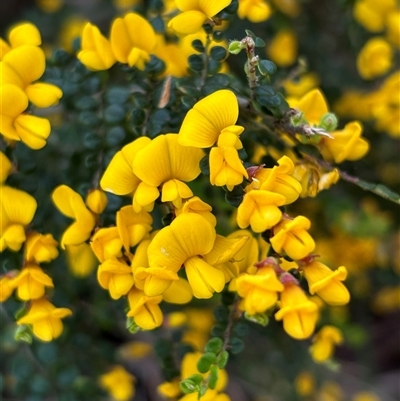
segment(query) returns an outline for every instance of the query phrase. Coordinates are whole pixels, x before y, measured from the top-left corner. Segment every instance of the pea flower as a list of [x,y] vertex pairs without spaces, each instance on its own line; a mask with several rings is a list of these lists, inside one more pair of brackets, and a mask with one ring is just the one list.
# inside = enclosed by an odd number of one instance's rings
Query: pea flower
[[239,157],[237,149],[235,147],[237,140],[236,134],[223,130],[218,138],[217,147],[213,147],[210,152],[209,158],[210,170],[210,184],[218,186],[226,186],[231,191],[235,185],[240,185],[243,181],[243,177],[248,178],[247,172],[243,165],[243,164]]
[[303,258],[310,254],[315,249],[315,243],[313,239],[307,231],[311,227],[311,222],[305,216],[296,216],[293,220],[284,218],[273,229],[274,236],[270,238],[270,242],[273,248],[277,253],[282,253],[283,250],[291,259],[298,260]]
[[294,32],[291,30],[284,29],[286,30],[280,30],[272,39],[268,46],[267,51],[267,55],[280,67],[287,67],[295,63],[297,57],[298,49],[298,43],[297,38]]
[[90,210],[96,214],[100,214],[103,212],[107,205],[108,201],[106,194],[100,189],[93,189],[89,191],[89,192],[86,199],[86,203]]
[[196,213],[200,215],[206,219],[211,224],[215,227],[217,222],[216,217],[212,213],[212,207],[206,203],[202,201],[199,197],[195,196],[191,198],[186,200],[182,204],[180,208],[175,209],[175,214],[177,216],[183,213]]
[[28,45],[23,45],[11,50],[5,55],[0,63],[0,69],[1,85],[11,84],[23,90],[31,102],[38,107],[45,108],[57,104],[62,95],[61,89],[52,84],[41,82],[36,82],[43,74],[45,70],[45,55],[43,50],[36,46]]
[[130,400],[134,397],[135,393],[135,389],[134,385],[136,378],[124,369],[124,367],[120,365],[115,365],[111,371],[100,376],[99,380],[101,387],[108,391],[112,398],[116,401],[126,401]]
[[111,28],[110,38],[111,48],[117,60],[122,63],[127,64],[131,67],[136,66],[139,70],[144,70],[145,65],[150,59],[150,53],[154,48],[156,44],[156,38],[154,30],[150,23],[146,19],[135,13],[128,13],[122,18],[115,19]]
[[236,281],[237,292],[242,299],[239,304],[240,309],[252,315],[265,312],[277,303],[278,293],[284,290],[284,286],[279,280],[272,266],[266,266],[257,269],[256,274],[249,274],[245,273],[239,276]]
[[362,126],[358,121],[354,121],[345,125],[344,130],[335,131],[331,133],[332,138],[323,138],[320,144],[321,152],[326,160],[333,160],[337,163],[340,163],[346,160],[354,161],[362,158],[369,151],[369,144],[365,139],[361,138],[362,132]]
[[277,321],[283,320],[283,327],[287,334],[296,339],[305,339],[311,336],[315,328],[318,317],[318,308],[316,304],[308,299],[304,292],[297,284],[291,283],[287,283],[280,296],[280,310],[274,314]]
[[62,236],[61,243],[62,248],[65,249],[65,245],[76,245],[84,242],[89,239],[91,233],[95,226],[96,222],[94,214],[87,208],[81,196],[66,185],[60,185],[52,192],[52,199],[57,208],[65,215],[75,220],[66,230]]
[[37,206],[36,200],[30,195],[25,192],[6,186],[1,186],[0,189],[1,194],[0,201],[0,213],[1,217],[0,228],[0,252],[1,252],[8,248],[13,251],[17,251],[21,248],[22,244],[26,239],[25,230],[24,228],[31,222],[35,213]]
[[309,285],[310,294],[317,294],[326,302],[331,305],[343,305],[348,303],[350,299],[350,295],[349,292],[342,282],[347,278],[347,271],[344,266],[340,266],[337,270],[333,271],[327,266],[317,261],[314,260],[309,263],[302,265],[302,270]]
[[313,359],[317,362],[322,362],[330,359],[334,351],[335,345],[341,344],[343,341],[343,336],[341,331],[337,328],[333,326],[327,325],[321,328],[317,334],[313,337],[312,344],[309,349]]
[[39,31],[36,26],[30,23],[22,23],[15,26],[8,34],[9,44],[5,42],[1,37],[0,40],[0,60],[10,51],[14,48],[23,45],[30,45],[37,46],[41,45],[41,36]]
[[259,248],[257,239],[253,237],[250,231],[246,230],[236,230],[227,236],[227,238],[232,239],[244,237],[247,237],[248,239],[242,248],[236,253],[234,258],[234,262],[237,266],[239,272],[246,272],[250,268],[258,261],[259,257]]
[[28,313],[17,321],[17,324],[21,325],[25,324],[32,325],[34,335],[43,341],[48,342],[60,336],[63,330],[63,324],[61,319],[72,314],[71,310],[67,308],[57,308],[46,299],[44,298],[31,301],[31,305]]
[[104,261],[98,268],[97,277],[99,283],[101,287],[108,290],[112,299],[118,299],[122,296],[127,294],[133,286],[134,281],[131,269],[128,265],[114,257]]
[[127,314],[128,317],[133,317],[136,324],[140,327],[145,330],[151,330],[161,325],[163,320],[163,315],[159,305],[163,298],[161,295],[155,296],[148,296],[142,291],[133,287],[128,294],[128,298],[130,310]]
[[97,26],[87,23],[84,28],[82,33],[81,50],[77,55],[78,59],[89,69],[95,71],[106,70],[110,68],[115,64],[116,60],[115,56],[112,50],[110,42],[103,36]]
[[133,205],[134,211],[139,212],[143,207],[146,210],[152,210],[155,201],[161,193],[161,202],[172,202],[175,207],[181,207],[182,199],[192,197],[193,193],[185,183],[194,180],[200,173],[199,163],[204,155],[202,150],[192,147],[183,146],[179,143],[177,134],[168,134],[158,136],[147,145],[137,151],[132,165],[134,174],[142,181],[138,186],[134,194]]
[[17,293],[19,298],[25,301],[40,298],[44,295],[45,291],[45,287],[54,287],[52,279],[46,274],[43,271],[39,266],[33,263],[28,263],[13,280],[13,286],[17,289]]
[[81,243],[76,245],[66,245],[65,249],[68,267],[72,275],[79,278],[83,278],[89,276],[92,272],[96,266],[96,258],[89,244],[85,243]]
[[24,91],[16,86],[10,84],[6,84],[0,87],[0,133],[9,141],[22,141],[28,146],[33,149],[42,149],[46,144],[46,140],[50,134],[51,129],[49,121],[47,119],[28,114],[23,114],[26,110],[29,103],[28,98]]
[[36,232],[29,234],[26,243],[26,253],[25,260],[38,263],[49,262],[54,259],[58,257],[58,252],[57,247],[58,243],[51,234],[45,234],[45,235]]
[[13,278],[17,273],[14,272],[16,271],[11,271],[0,277],[0,302],[5,302],[12,294],[15,288]]
[[279,207],[285,204],[286,200],[285,196],[270,191],[262,190],[252,190],[245,194],[242,203],[239,205],[237,215],[237,223],[239,227],[243,229],[248,227],[250,225],[252,230],[257,233],[260,233],[275,226],[281,219],[282,213]]
[[238,17],[241,19],[247,18],[250,22],[257,23],[265,21],[271,16],[272,10],[269,4],[263,0],[239,0],[239,6],[237,12]]
[[112,193],[116,195],[127,195],[133,193],[137,188],[141,181],[134,173],[132,169],[132,165],[138,151],[151,142],[151,139],[147,137],[140,137],[124,147],[114,155],[110,162],[101,179],[100,184],[101,187],[104,191]]
[[171,282],[179,279],[177,273],[183,265],[194,296],[198,298],[210,298],[214,292],[221,292],[225,284],[225,273],[214,266],[219,264],[224,263],[233,257],[238,251],[236,244],[241,238],[234,242],[217,240],[217,236],[214,227],[203,217],[194,213],[184,213],[176,217],[171,224],[158,232],[149,245],[148,252],[149,268],[135,271],[135,276],[144,274],[149,271],[143,291],[150,296],[159,295],[170,286]]
[[217,0],[213,1],[195,0],[189,2],[185,0],[177,0],[175,1],[177,8],[182,12],[168,22],[168,28],[172,29],[177,35],[186,35],[195,33],[200,30],[203,24],[208,20],[210,20],[223,9],[231,3],[231,0]]
[[103,227],[98,230],[95,233],[91,238],[90,245],[92,249],[98,260],[102,263],[106,260],[115,257],[122,257],[122,250],[123,244],[120,236],[117,227],[109,227],[105,228]]
[[375,37],[367,41],[357,57],[357,69],[361,77],[367,80],[373,79],[382,75],[389,71],[392,66],[393,50],[389,43],[384,39],[380,37]]
[[353,14],[356,20],[366,29],[371,32],[379,32],[383,30],[385,26],[388,16],[391,12],[395,11],[397,7],[396,0],[386,0],[379,2],[374,1],[376,0],[357,0],[354,6],[353,10]]
[[289,204],[298,199],[299,195],[302,191],[301,185],[293,176],[295,169],[293,161],[288,156],[283,156],[277,161],[278,165],[271,168],[258,168],[252,177],[252,181],[250,185],[245,188],[246,192],[256,189],[270,191],[283,195],[286,199],[285,204]]

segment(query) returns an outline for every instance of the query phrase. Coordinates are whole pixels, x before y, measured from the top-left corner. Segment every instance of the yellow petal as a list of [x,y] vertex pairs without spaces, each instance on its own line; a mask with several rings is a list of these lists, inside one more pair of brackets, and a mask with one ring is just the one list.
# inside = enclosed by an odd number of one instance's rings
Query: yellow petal
[[192,10],[188,11],[182,13],[171,19],[169,23],[168,22],[168,27],[174,31],[178,35],[186,35],[193,34],[199,31],[207,19],[207,16],[201,11]]
[[185,269],[189,283],[193,290],[193,294],[196,298],[203,299],[211,298],[214,292],[220,292],[223,290],[225,283],[225,277],[223,272],[217,269],[198,257],[196,256],[189,259],[185,262]]
[[188,186],[184,183],[178,180],[170,180],[164,183],[162,189],[162,194],[161,201],[166,202],[171,201],[176,207],[180,207],[182,203],[182,199],[186,199],[192,197],[193,193]]
[[[0,86],[0,113],[2,116],[9,116],[13,120],[23,112],[25,111],[28,106],[28,99],[25,93],[19,88],[13,85],[5,84],[7,85]],[[0,120],[0,127],[2,134],[4,127],[4,122]]]
[[0,239],[0,251],[2,251],[7,248],[7,247],[13,251],[19,251],[23,243],[26,239],[25,231],[23,226],[19,224],[11,224],[4,230]]
[[8,186],[3,186],[0,188],[1,198],[1,208],[2,224],[4,220],[14,223],[18,223],[26,226],[31,222],[36,211],[37,205],[36,200],[32,196],[27,193],[23,191],[12,188]]
[[[128,59],[132,49],[137,48],[148,53],[152,51],[156,44],[156,38],[154,30],[150,23],[146,19],[135,13],[129,13],[122,18],[117,18],[113,23],[111,28],[110,39],[112,49],[116,59],[122,63],[128,64]],[[130,67],[136,63],[129,63]]]
[[238,104],[235,94],[231,91],[227,90],[219,90],[199,101],[194,106],[186,115],[181,127],[179,134],[179,143],[185,146],[193,146],[203,148],[211,147],[218,139],[218,137],[224,128],[234,125],[237,120],[239,111]]
[[62,96],[62,92],[61,89],[54,85],[46,83],[42,83],[38,83],[29,85],[26,89],[26,93],[29,99],[32,103],[38,107],[43,108],[49,107],[58,104],[59,100]]
[[3,58],[2,62],[9,65],[21,79],[21,89],[25,89],[26,86],[39,79],[43,75],[45,68],[45,54],[39,47],[27,45],[23,45],[16,48],[7,53]]
[[328,112],[327,104],[323,95],[321,91],[317,89],[313,89],[301,98],[297,106],[297,108],[303,112],[306,119],[310,124],[318,124],[322,116]]
[[125,146],[120,151],[115,154],[103,175],[100,185],[103,190],[117,195],[126,195],[135,191],[141,180],[133,173],[132,164],[138,150],[150,143],[151,139],[147,137],[142,137]]
[[192,290],[187,280],[181,278],[177,281],[173,281],[169,288],[163,292],[163,300],[169,303],[178,304],[185,304],[191,301],[192,297]]
[[204,154],[200,149],[184,146],[178,143],[178,134],[159,135],[150,143],[138,152],[133,162],[133,171],[141,180],[149,185],[156,187],[169,180],[174,179],[185,181],[190,181],[196,178],[200,173],[199,163]]
[[23,142],[28,146],[33,149],[39,149],[43,148],[46,144],[46,140],[50,134],[51,130],[50,123],[48,119],[35,116],[31,115],[26,115],[22,114],[16,118],[14,123],[16,131]]
[[36,26],[31,23],[23,23],[14,27],[9,34],[9,39],[10,43],[13,48],[23,45],[30,45],[37,46],[41,45],[41,36],[39,31]]
[[82,243],[77,245],[69,245],[65,247],[65,249],[67,260],[67,265],[73,276],[81,278],[85,278],[91,274],[96,266],[96,258],[89,244]]
[[159,191],[157,187],[149,185],[144,182],[140,182],[135,192],[133,200],[133,208],[136,213],[139,213],[143,208],[147,211],[152,211],[153,209],[155,200],[159,197]]

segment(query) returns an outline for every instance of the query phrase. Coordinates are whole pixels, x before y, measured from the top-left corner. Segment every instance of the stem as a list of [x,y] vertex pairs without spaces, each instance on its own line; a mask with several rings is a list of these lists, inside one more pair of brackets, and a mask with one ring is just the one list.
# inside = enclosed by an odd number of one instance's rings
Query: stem
[[209,61],[209,56],[208,52],[212,41],[211,34],[208,33],[206,37],[206,42],[204,48],[203,58],[204,64],[204,68],[201,75],[200,86],[201,87],[203,87],[207,78],[208,74],[209,66],[208,67]]
[[256,67],[258,64],[259,57],[255,55],[255,42],[251,36],[246,36],[241,42],[245,47],[247,58],[245,69],[248,79],[250,89],[251,93],[250,92],[251,100],[255,98],[254,88],[258,87],[258,78],[256,72]]

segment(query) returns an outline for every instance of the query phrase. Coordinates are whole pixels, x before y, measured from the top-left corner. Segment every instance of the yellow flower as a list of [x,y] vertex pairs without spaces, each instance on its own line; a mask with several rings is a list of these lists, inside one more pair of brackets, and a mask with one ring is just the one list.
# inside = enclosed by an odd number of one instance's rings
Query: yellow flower
[[33,149],[40,149],[46,145],[46,140],[50,134],[51,129],[49,121],[47,119],[27,114],[21,114],[28,108],[28,98],[23,90],[14,85],[8,84],[0,86],[0,132],[7,140],[16,141],[22,141],[28,146]]
[[151,142],[151,139],[147,137],[140,137],[131,143],[125,146],[118,152],[114,156],[111,160],[101,179],[100,184],[101,187],[104,191],[112,193],[116,195],[127,195],[133,193],[137,188],[141,181],[133,172],[132,165],[138,151]]
[[345,127],[341,130],[332,132],[331,135],[334,138],[322,138],[322,139],[319,145],[321,152],[326,160],[333,160],[337,163],[340,163],[346,160],[354,161],[360,159],[365,156],[369,149],[369,144],[365,139],[361,138],[362,132],[362,125],[356,120],[345,125]]
[[294,79],[290,80],[284,80],[283,86],[287,95],[291,97],[300,97],[308,92],[318,86],[319,80],[316,74],[312,73],[305,73],[295,80]]
[[300,182],[302,187],[302,191],[299,196],[303,198],[306,197],[315,197],[318,192],[318,185],[320,178],[320,172],[318,168],[314,165],[310,163],[298,163],[295,167],[293,174],[293,178]]
[[310,351],[313,359],[317,362],[322,362],[330,359],[334,351],[334,346],[342,343],[343,339],[342,332],[337,328],[333,326],[328,325],[321,328],[317,334],[313,337],[312,344],[310,347]]
[[162,300],[162,295],[154,296],[148,296],[142,291],[133,287],[128,294],[128,298],[130,310],[127,314],[128,317],[133,317],[136,324],[140,327],[145,330],[151,330],[161,325],[163,320],[163,315],[161,310],[159,304]]
[[110,68],[115,64],[116,60],[112,50],[110,42],[103,36],[97,26],[87,23],[84,28],[82,33],[81,50],[76,57],[89,69],[94,70],[106,70]]
[[206,203],[202,201],[199,197],[195,196],[183,202],[181,207],[175,210],[176,216],[177,216],[183,213],[195,213],[200,215],[206,219],[212,226],[216,227],[217,220],[215,216],[211,213],[212,207]]
[[44,235],[36,232],[29,234],[26,243],[26,255],[25,257],[26,261],[37,262],[35,263],[49,262],[54,259],[58,257],[58,252],[57,248],[58,242],[53,238],[52,234],[48,234]]
[[0,152],[0,185],[2,185],[4,183],[11,172],[13,167],[12,164],[5,154],[2,152]]
[[[219,137],[222,132],[229,132],[234,133],[237,137],[243,132],[244,128],[235,124],[238,118],[239,112],[238,102],[236,96],[232,91],[223,89],[215,92],[207,96],[195,104],[192,109],[188,111],[183,121],[180,129],[178,142],[182,145],[203,148],[207,148],[212,146],[217,142]],[[240,149],[242,146],[238,137],[235,143],[235,149]]]
[[313,261],[302,266],[302,270],[307,281],[308,282],[310,294],[317,294],[326,302],[331,305],[343,305],[348,303],[350,299],[350,293],[341,281],[345,280],[347,276],[347,271],[344,266],[340,266],[336,271],[332,271],[328,266],[314,260]]
[[146,63],[150,60],[150,55],[156,44],[156,38],[154,30],[150,23],[146,19],[135,13],[128,13],[122,18],[115,19],[111,26],[110,41],[112,50],[117,60],[122,63],[127,64],[131,67],[134,66],[143,71]]
[[232,242],[218,239],[214,228],[206,219],[196,213],[183,213],[176,217],[171,224],[158,232],[149,245],[148,254],[150,268],[144,270],[149,271],[144,290],[147,295],[159,295],[169,287],[173,281],[178,279],[177,273],[184,264],[188,280],[193,291],[193,295],[198,298],[210,298],[214,292],[221,292],[225,284],[225,273],[214,266],[227,262],[240,250],[235,246],[237,242],[242,242],[242,238]]
[[318,125],[322,116],[328,112],[328,107],[325,99],[322,93],[319,89],[312,89],[299,99],[289,99],[289,105],[294,108],[295,108],[304,113],[304,118],[312,125]]
[[313,239],[307,231],[311,227],[311,222],[305,216],[298,216],[293,219],[294,220],[283,218],[280,223],[273,228],[274,236],[269,240],[273,248],[277,253],[282,253],[283,250],[291,259],[296,260],[304,258],[312,252],[315,247],[315,243]]
[[67,308],[57,308],[46,299],[44,298],[31,301],[31,306],[29,312],[16,322],[20,325],[27,324],[32,326],[34,335],[43,341],[48,342],[60,336],[63,330],[63,324],[61,319],[72,314],[71,310]]
[[107,228],[101,228],[92,236],[91,240],[90,245],[98,260],[102,263],[106,260],[115,257],[122,257],[122,248],[123,244],[117,227],[109,227]]
[[102,190],[98,189],[92,189],[88,194],[86,199],[86,203],[89,208],[92,212],[96,214],[100,214],[103,212],[107,205],[108,200],[106,195]]
[[13,251],[17,251],[21,248],[22,244],[26,239],[24,227],[28,225],[32,220],[36,210],[37,206],[36,200],[30,195],[22,191],[6,186],[0,186],[0,214],[1,218],[0,225],[0,252],[4,251],[7,247]]
[[40,298],[44,295],[45,291],[45,287],[54,287],[52,280],[48,275],[44,273],[42,269],[37,265],[32,263],[28,263],[13,280],[13,284],[14,288],[17,288],[17,293],[19,298],[25,301]]
[[272,10],[269,4],[264,0],[239,0],[239,6],[237,12],[238,17],[241,19],[247,18],[250,22],[257,23],[265,21],[271,16]]
[[241,204],[238,206],[237,221],[238,226],[243,229],[248,227],[250,225],[252,230],[257,233],[260,233],[271,228],[279,222],[282,216],[282,213],[278,206],[281,206],[285,204],[286,198],[280,194],[263,190],[251,190],[250,192],[246,193]]
[[295,63],[297,58],[298,48],[297,38],[294,32],[290,30],[280,30],[274,37],[269,44],[267,50],[267,54],[278,66],[283,67],[287,67]]
[[61,240],[61,245],[64,250],[66,245],[76,245],[84,242],[89,239],[91,233],[95,226],[96,221],[93,213],[88,210],[81,196],[66,185],[60,185],[52,192],[52,199],[57,208],[66,216],[76,220],[65,231]]
[[209,155],[210,175],[210,181],[212,185],[221,186],[227,186],[228,190],[231,191],[235,185],[239,185],[243,182],[243,178],[248,178],[247,172],[243,165],[242,161],[240,160],[238,152],[235,146],[238,137],[233,133],[229,132],[222,132],[218,139],[218,146],[212,148]]
[[239,304],[239,309],[243,310],[252,315],[265,312],[277,302],[278,296],[278,292],[283,291],[284,287],[277,277],[277,276],[272,266],[267,266],[259,268],[254,275],[245,273],[239,276],[236,280],[237,293],[243,298]]
[[296,179],[292,177],[295,167],[293,162],[288,156],[283,156],[278,161],[278,166],[274,166],[273,168],[262,168],[258,169],[252,178],[252,183],[246,188],[246,192],[254,189],[258,190],[258,189],[277,193],[283,195],[286,199],[284,204],[289,204],[297,200],[302,190],[301,184]]
[[0,60],[12,49],[22,45],[27,45],[40,46],[42,41],[40,33],[36,26],[31,23],[20,23],[11,30],[8,35],[9,45],[2,39],[0,37]]
[[175,207],[180,207],[182,203],[182,199],[192,197],[193,193],[190,189],[183,181],[188,182],[193,180],[201,173],[199,163],[204,155],[203,151],[193,147],[183,146],[179,143],[177,134],[166,134],[157,137],[137,152],[133,161],[133,173],[142,181],[138,186],[134,195],[133,204],[134,211],[139,212],[143,207],[146,210],[153,210],[154,201],[158,198],[160,191],[158,187],[162,186],[161,191],[161,202],[172,202]]
[[183,12],[170,20],[167,27],[171,29],[178,35],[186,35],[195,33],[200,30],[202,26],[207,20],[212,18],[231,3],[231,0],[216,0],[212,1],[204,0],[177,0],[175,1],[177,8]]
[[329,189],[333,184],[336,184],[340,177],[339,171],[336,168],[331,171],[322,175],[318,183],[318,192],[319,192],[325,189]]
[[1,85],[11,84],[23,90],[31,102],[38,107],[44,108],[57,104],[62,96],[62,90],[55,85],[42,82],[36,82],[43,74],[45,70],[45,55],[42,49],[36,46],[28,45],[22,45],[8,52],[0,63],[0,69]]
[[143,211],[136,213],[131,205],[120,208],[116,215],[116,221],[118,233],[124,247],[128,252],[131,246],[132,247],[138,244],[150,231],[152,227],[153,220],[151,216],[147,211]]
[[76,39],[81,37],[81,34],[88,20],[83,19],[82,16],[72,14],[71,16],[64,18],[61,27],[59,35],[59,39],[60,47],[70,53],[73,53],[73,41]]
[[253,237],[250,231],[246,230],[236,230],[227,236],[228,240],[229,239],[239,238],[247,236],[249,238],[244,245],[235,255],[234,260],[234,264],[236,265],[239,272],[245,272],[255,264],[259,259],[259,247],[257,239]]
[[314,376],[308,371],[303,371],[297,376],[295,380],[295,384],[296,392],[303,397],[312,395],[315,390],[316,386],[316,384]]
[[99,267],[97,274],[97,278],[101,287],[109,291],[110,295],[113,299],[118,299],[122,296],[127,294],[131,289],[134,283],[134,281],[131,268],[126,264],[117,259],[118,258],[113,257],[104,261]]
[[357,60],[357,69],[361,77],[367,80],[373,79],[382,75],[389,71],[392,66],[393,51],[389,43],[383,38],[379,37],[375,37],[366,42],[358,55]]
[[36,0],[36,2],[39,8],[45,12],[50,13],[54,13],[58,11],[63,5],[63,0]]
[[299,1],[297,0],[273,0],[273,2],[276,8],[277,8],[282,12],[292,18],[294,18],[298,16],[301,12],[301,6]]
[[383,0],[378,2],[374,0],[357,0],[353,10],[353,14],[356,20],[366,29],[371,32],[378,32],[384,29],[386,19],[389,13],[393,11],[397,8],[396,0]]
[[135,377],[125,370],[123,366],[119,365],[115,365],[111,371],[100,376],[99,380],[100,384],[111,396],[115,401],[128,401],[134,398],[135,393],[135,389],[134,384],[136,380]]
[[388,16],[386,21],[387,25],[386,29],[386,36],[389,41],[395,46],[400,49],[400,37],[399,33],[400,19],[400,10],[393,10]]
[[315,328],[318,317],[318,308],[316,304],[309,300],[301,288],[297,285],[292,283],[288,283],[281,294],[280,299],[280,310],[274,315],[277,321],[283,320],[283,327],[287,334],[296,339],[305,339],[311,336]]
[[86,277],[91,274],[96,266],[96,258],[89,244],[85,243],[83,243],[76,245],[66,245],[65,249],[67,260],[68,267],[71,272],[75,277],[82,278]]

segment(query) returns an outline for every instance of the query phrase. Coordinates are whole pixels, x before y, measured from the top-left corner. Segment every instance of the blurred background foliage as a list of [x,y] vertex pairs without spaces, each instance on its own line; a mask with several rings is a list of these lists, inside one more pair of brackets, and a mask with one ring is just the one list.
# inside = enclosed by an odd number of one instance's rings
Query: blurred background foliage
[[[229,381],[228,392],[234,401],[301,400],[342,401],[393,401],[399,398],[400,350],[399,346],[400,272],[400,217],[398,205],[342,180],[339,184],[313,198],[303,198],[290,207],[291,212],[307,216],[313,222],[312,233],[323,261],[333,266],[345,265],[350,273],[346,283],[352,294],[351,304],[341,307],[330,307],[321,318],[336,324],[344,333],[345,343],[337,349],[334,362],[327,365],[314,364],[308,352],[309,342],[290,339],[273,320],[265,328],[251,323],[245,338],[245,351],[233,357],[228,364]],[[10,27],[18,21],[30,21],[39,27],[49,60],[44,80],[58,84],[64,92],[63,107],[44,111],[51,120],[53,129],[46,148],[33,152],[22,144],[14,149],[19,171],[10,177],[7,183],[33,194],[39,203],[33,224],[40,232],[51,232],[58,240],[69,221],[51,203],[50,194],[58,184],[67,184],[84,196],[98,173],[100,147],[104,167],[122,145],[133,140],[145,125],[150,136],[163,132],[176,132],[185,113],[193,105],[196,94],[191,91],[189,81],[183,86],[187,96],[172,114],[166,109],[152,110],[152,119],[147,121],[142,111],[159,102],[164,82],[150,78],[141,84],[143,92],[132,99],[129,121],[125,120],[129,92],[116,70],[109,74],[89,72],[73,55],[79,48],[79,37],[85,22],[89,20],[107,34],[112,19],[132,9],[149,16],[153,26],[160,29],[161,22],[154,10],[161,6],[159,1],[77,0],[16,0],[0,2],[1,36],[5,38]],[[159,363],[164,347],[184,336],[183,329],[169,327],[132,335],[125,328],[124,303],[120,300],[111,302],[108,293],[99,287],[94,271],[83,278],[67,267],[66,256],[62,254],[46,267],[56,286],[51,300],[73,309],[73,316],[66,320],[63,335],[51,344],[34,340],[31,345],[15,341],[15,316],[21,304],[12,299],[1,305],[1,387],[3,400],[48,401],[108,400],[109,396],[99,385],[98,378],[114,364],[121,363],[137,378],[135,400],[160,400],[154,387],[164,380]],[[295,46],[293,62],[274,59],[273,49],[261,56],[274,60],[279,67],[273,82],[283,82],[302,67],[312,75],[312,85],[321,88],[332,110],[337,112],[341,127],[354,117],[343,103],[343,96],[354,90],[367,93],[378,90],[385,77],[367,81],[359,76],[355,60],[364,43],[374,35],[355,20],[353,14],[354,0],[324,0],[290,1],[270,0],[274,13],[265,21],[256,23],[235,17],[224,33],[225,40],[241,39],[249,28],[268,45],[278,32],[288,28],[294,34],[295,42],[289,41],[287,46]],[[340,167],[350,174],[372,182],[380,182],[400,193],[399,139],[378,128],[374,120],[367,118],[363,120],[364,134],[371,146],[370,153],[359,162],[344,162]],[[203,95],[220,87],[246,87],[246,77],[243,71],[244,54],[227,58],[227,67],[233,75],[218,75],[205,86]],[[195,182],[221,218],[219,231],[227,230],[231,208],[224,201],[221,188],[204,189],[201,182]],[[206,302],[211,309],[193,318],[208,330],[196,334],[203,345],[214,322],[211,311],[214,302]],[[112,223],[114,214],[126,200],[107,194],[109,201],[103,220],[105,226]],[[2,255],[2,270],[8,271],[21,266],[21,254],[4,251]],[[156,76],[163,68],[155,58],[144,72],[130,71],[132,81],[141,82],[141,74]],[[97,109],[103,111],[104,121],[100,124],[104,141],[99,141]],[[356,102],[352,107],[362,115],[364,104]],[[205,307],[205,303],[196,301],[192,307]],[[396,56],[393,71],[398,70],[399,60]],[[101,99],[94,94],[106,90]],[[165,314],[178,308],[165,308]]]

